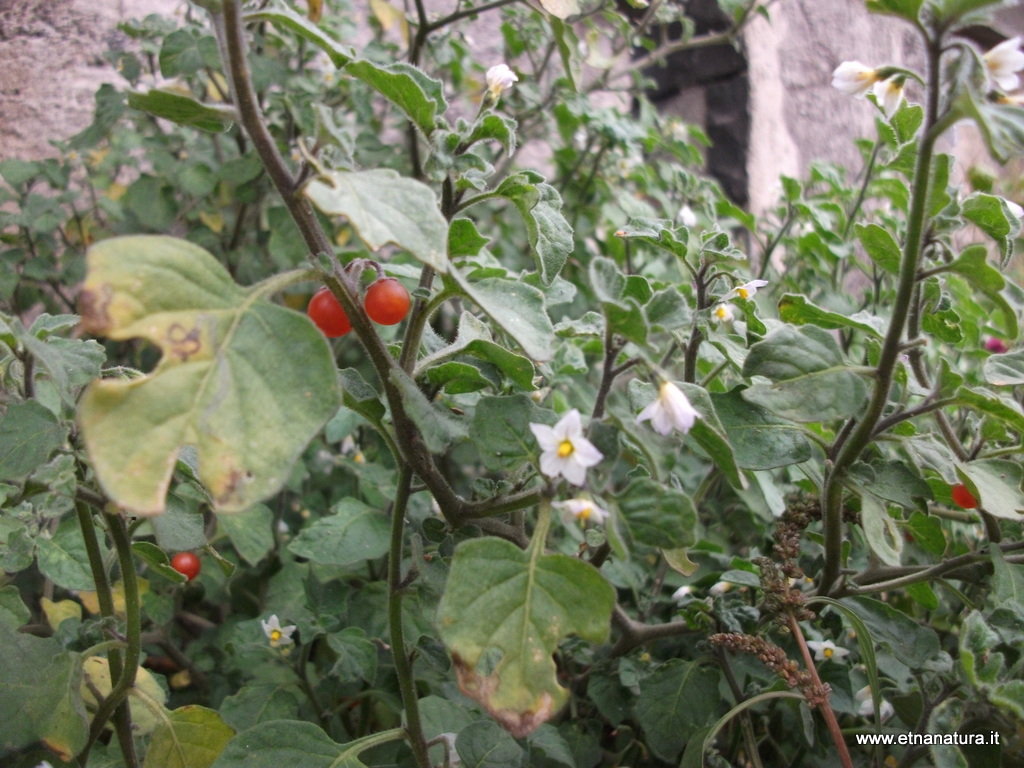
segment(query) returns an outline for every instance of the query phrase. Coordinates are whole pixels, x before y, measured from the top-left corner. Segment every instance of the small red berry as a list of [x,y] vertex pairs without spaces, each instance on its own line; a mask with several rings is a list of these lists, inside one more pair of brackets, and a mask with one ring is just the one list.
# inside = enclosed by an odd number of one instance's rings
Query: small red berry
[[328,287],[322,287],[310,300],[307,311],[309,317],[328,338],[334,338],[343,336],[351,331],[351,325],[347,316],[337,299]]
[[172,557],[171,562],[172,568],[186,577],[190,581],[194,579],[200,573],[201,565],[199,558],[193,552],[179,552]]
[[964,509],[974,509],[978,507],[978,501],[964,484],[957,484],[952,487],[951,494],[953,500],[955,504]]
[[1000,339],[995,337],[990,337],[984,341],[984,348],[991,353],[1000,354],[1006,353],[1008,349],[1007,345]]
[[399,323],[406,317],[412,301],[407,290],[396,278],[382,278],[373,283],[367,290],[364,302],[365,309],[369,317],[375,322],[382,325],[393,325]]

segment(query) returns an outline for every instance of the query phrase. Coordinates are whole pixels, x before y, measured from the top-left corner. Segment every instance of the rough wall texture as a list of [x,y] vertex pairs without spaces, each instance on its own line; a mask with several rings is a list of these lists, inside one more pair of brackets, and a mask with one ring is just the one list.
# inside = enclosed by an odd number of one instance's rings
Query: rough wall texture
[[0,159],[52,156],[56,152],[48,141],[68,137],[91,123],[95,92],[101,83],[115,80],[116,76],[101,55],[122,37],[115,27],[120,21],[153,13],[170,13],[182,4],[178,0],[0,0],[0,103]]

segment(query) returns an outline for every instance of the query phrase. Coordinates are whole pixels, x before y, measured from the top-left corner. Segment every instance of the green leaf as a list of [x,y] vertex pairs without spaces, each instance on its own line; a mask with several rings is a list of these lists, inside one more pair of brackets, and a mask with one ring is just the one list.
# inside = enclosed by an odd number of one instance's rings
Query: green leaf
[[187,127],[192,127],[212,133],[226,132],[233,126],[237,118],[234,109],[225,106],[204,104],[193,98],[174,90],[163,88],[155,88],[145,93],[127,92],[127,106]]
[[546,310],[544,296],[541,291],[518,280],[494,277],[472,282],[453,268],[450,276],[461,292],[473,301],[499,328],[510,336],[533,362],[545,362],[553,357],[554,329]]
[[165,512],[151,519],[150,523],[153,528],[158,544],[164,549],[171,552],[200,549],[207,544],[203,515],[199,508],[197,500],[186,497],[182,492],[186,486],[179,486],[167,496]]
[[857,224],[855,228],[859,240],[871,259],[881,268],[885,271],[895,275],[898,274],[901,261],[901,250],[897,242],[889,232],[878,225],[873,224],[865,226]]
[[79,421],[88,453],[101,485],[112,500],[136,514],[151,515],[162,512],[177,457],[185,445],[196,446],[200,476],[218,511],[241,511],[280,490],[302,450],[337,408],[340,400],[335,363],[327,341],[305,316],[265,301],[259,286],[243,290],[208,252],[187,242],[164,237],[124,237],[101,241],[87,253],[88,275],[80,297],[86,329],[119,340],[143,337],[165,353],[151,374],[132,380],[98,380],[88,387],[80,402]]
[[291,552],[321,565],[342,566],[382,557],[388,550],[390,526],[387,517],[377,510],[352,497],[347,497],[336,505],[333,514],[304,527],[288,547]]
[[895,521],[889,514],[885,506],[869,494],[864,493],[861,498],[861,524],[871,550],[876,554],[881,561],[890,566],[901,566],[901,554],[903,547],[903,537]]
[[492,721],[477,721],[463,728],[457,735],[455,746],[463,768],[520,768],[523,762],[524,750],[509,733]]
[[1000,420],[1017,432],[1024,435],[1024,412],[1016,402],[1008,397],[982,389],[974,389],[967,387],[962,387],[955,392],[956,403],[970,407]]
[[27,477],[38,467],[48,460],[51,454],[67,441],[67,428],[58,422],[52,412],[35,400],[11,403],[4,414],[0,416],[0,481],[20,481]]
[[[992,6],[997,6],[1005,4],[1006,0],[934,0],[929,4],[934,6],[934,11],[937,18],[937,22],[944,26],[957,21],[965,21],[964,17],[973,16],[976,21],[987,20],[986,18],[975,16],[981,11]],[[908,2],[911,0],[887,0],[887,2]]]
[[1003,198],[980,192],[974,192],[962,201],[961,214],[968,220],[976,225],[999,244],[1003,263],[1013,254],[1013,240],[1021,233],[1021,223],[1019,218],[1011,211]]
[[259,683],[244,686],[236,693],[223,699],[220,709],[220,713],[224,720],[237,731],[245,730],[263,722],[293,718],[297,715],[299,704],[297,694],[283,684],[273,683]]
[[812,324],[818,327],[828,329],[850,328],[858,330],[878,339],[883,338],[884,322],[875,315],[865,312],[859,312],[853,315],[846,315],[828,310],[814,304],[803,295],[787,294],[780,299],[778,306],[779,318],[785,322],[797,325]]
[[959,257],[949,265],[950,270],[962,275],[973,285],[988,295],[997,293],[1005,287],[1005,281],[1000,272],[988,263],[987,259],[988,251],[983,245],[973,245],[964,249]]
[[209,768],[214,762],[234,735],[234,730],[224,722],[216,711],[197,705],[186,705],[170,712],[153,731],[143,768]]
[[164,550],[151,542],[143,541],[137,541],[132,544],[132,551],[151,568],[154,572],[176,584],[184,584],[188,580],[186,576],[171,567],[169,558]]
[[278,720],[259,723],[232,738],[211,768],[281,768],[286,765],[307,768],[365,768],[360,753],[380,744],[404,738],[402,729],[378,732],[343,745],[337,744],[317,726],[307,721]]
[[56,640],[39,638],[28,634],[21,634],[0,621],[0,723],[0,752],[22,748],[39,741],[69,762],[84,746],[88,737],[89,723],[79,690],[82,675],[81,658],[78,653],[62,651]]
[[451,222],[448,240],[448,254],[450,258],[456,259],[469,256],[476,256],[490,242],[490,238],[481,235],[472,221],[464,218],[456,218]]
[[341,371],[341,381],[344,394],[343,400],[346,407],[363,416],[372,423],[377,424],[381,423],[386,411],[378,393],[362,376],[358,369],[348,368]]
[[30,621],[32,614],[21,598],[19,587],[9,584],[0,589],[0,623],[4,624],[11,629],[17,629]]
[[487,195],[507,198],[520,212],[527,229],[529,243],[543,284],[549,285],[559,273],[573,247],[573,230],[562,213],[562,200],[556,189],[543,181],[543,177],[533,172],[524,171],[505,178],[494,192]]
[[[1005,104],[990,103],[983,95],[976,93],[973,88],[961,88],[955,106],[958,112],[974,120],[991,155],[1001,163],[1005,163],[1013,156],[1019,155],[1024,149],[1024,107]],[[988,0],[989,4],[1001,0]]]
[[903,612],[885,603],[867,597],[859,596],[850,598],[843,598],[840,602],[852,609],[864,622],[871,631],[877,643],[887,646],[895,658],[912,669],[919,669],[941,651],[938,636],[932,629],[921,626]]
[[525,552],[509,542],[494,538],[482,538],[462,542],[455,551],[447,585],[438,610],[438,626],[442,641],[449,647],[461,690],[484,706],[514,737],[521,738],[558,712],[569,695],[557,682],[553,654],[560,639],[573,633],[593,643],[606,640],[615,597],[613,588],[596,569],[581,560],[561,554],[543,555],[539,545]]
[[696,540],[697,515],[691,499],[681,491],[669,488],[649,478],[640,478],[632,481],[615,499],[621,521],[626,525],[635,542],[653,547],[668,549],[677,549],[692,546]]
[[808,461],[811,456],[810,444],[798,426],[791,422],[777,418],[769,412],[745,400],[738,389],[725,394],[711,393],[711,400],[733,451],[737,465],[743,469],[758,470],[770,469]]
[[864,383],[858,375],[846,368],[835,339],[826,331],[811,325],[798,328],[782,327],[751,347],[743,365],[743,376],[764,376],[773,383],[756,382],[741,393],[745,400],[761,406],[778,415],[800,422],[826,421],[860,414],[866,391]]
[[413,378],[418,378],[425,373],[430,376],[435,366],[458,355],[471,355],[494,365],[521,389],[534,390],[535,367],[529,359],[513,353],[493,341],[488,326],[469,312],[463,312],[459,320],[458,330],[454,342],[423,358],[418,362]]
[[409,376],[400,369],[393,369],[390,375],[391,381],[401,392],[406,413],[414,421],[427,448],[434,453],[440,453],[447,449],[452,443],[466,436],[466,425],[441,404],[430,402]]
[[930,486],[916,473],[904,463],[896,461],[889,462],[876,461],[870,464],[855,464],[851,469],[850,475],[852,479],[859,480],[862,488],[878,498],[893,502],[907,508],[914,508],[918,500],[928,501],[934,498]]
[[390,243],[406,250],[421,262],[441,273],[447,272],[447,247],[448,225],[440,211],[433,190],[421,182],[402,176],[389,168],[354,172],[332,171],[308,182],[301,192],[324,214],[345,216],[369,248],[375,251]]
[[427,138],[435,131],[437,115],[443,115],[447,107],[443,94],[444,88],[441,81],[428,76],[422,71],[407,63],[382,65],[363,59],[347,64],[345,72],[359,79],[374,89],[404,112],[410,120]]
[[981,506],[986,512],[997,517],[1019,521],[1024,520],[1024,497],[1021,492],[1021,483],[1024,470],[1018,462],[999,459],[985,459],[957,464],[957,472],[964,479],[969,479],[978,492],[977,496]]
[[328,646],[338,655],[330,674],[346,681],[360,679],[372,685],[376,677],[378,657],[377,646],[367,636],[366,632],[360,627],[348,627],[341,631],[327,635]]
[[945,552],[947,544],[944,531],[940,522],[937,518],[924,515],[918,511],[914,511],[907,524],[907,529],[919,545],[934,556],[940,556]]
[[537,446],[529,427],[530,423],[554,424],[558,418],[552,411],[540,408],[527,395],[482,397],[477,404],[469,430],[469,436],[477,452],[478,457],[486,468],[497,471],[517,469],[537,454]]
[[719,701],[718,675],[710,666],[682,660],[674,659],[661,666],[652,674],[642,681],[636,707],[638,721],[643,728],[652,752],[661,760],[675,763],[686,744],[699,728],[709,724],[717,713],[712,703]]
[[992,652],[1001,643],[998,634],[987,625],[979,611],[972,611],[964,621],[960,631],[959,654],[960,665],[967,679],[973,686],[986,687],[997,680],[1004,668],[1004,658],[1002,654]]
[[469,134],[462,143],[466,148],[480,141],[486,141],[490,140],[499,142],[509,157],[516,151],[516,137],[515,132],[517,125],[516,121],[506,116],[488,112],[474,123]]
[[283,3],[275,2],[266,8],[244,15],[245,23],[266,21],[276,25],[286,27],[320,48],[329,58],[336,68],[340,69],[354,59],[356,55],[353,49],[334,40],[316,25]]
[[988,383],[997,386],[1012,386],[1024,384],[1024,350],[1020,350],[1011,353],[992,355],[986,359],[983,368],[983,375]]
[[41,572],[54,583],[69,590],[93,591],[95,587],[83,536],[76,518],[70,517],[63,520],[51,537],[41,536],[36,540],[38,565]]
[[[68,339],[52,334],[47,322],[41,318],[33,324],[32,329],[26,330],[16,317],[11,323],[10,329],[14,339],[32,355],[37,364],[37,370],[45,373],[53,383],[63,402],[74,407],[80,389],[100,374],[101,366],[107,355],[101,345],[92,340]],[[64,327],[62,322],[59,327]]]
[[235,549],[244,561],[255,566],[270,552],[274,545],[273,513],[267,505],[259,504],[241,513],[219,517],[218,523],[225,531]]
[[639,301],[635,295],[629,295],[627,279],[612,259],[599,256],[591,259],[588,271],[590,283],[605,315],[607,324],[611,331],[639,344],[646,344],[649,328]]

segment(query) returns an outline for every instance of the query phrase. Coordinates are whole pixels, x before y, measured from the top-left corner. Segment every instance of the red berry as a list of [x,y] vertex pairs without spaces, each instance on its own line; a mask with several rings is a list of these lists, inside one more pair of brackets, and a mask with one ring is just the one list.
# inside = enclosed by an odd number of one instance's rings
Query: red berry
[[343,336],[351,331],[351,325],[347,316],[337,299],[328,287],[322,287],[310,300],[307,311],[309,317],[328,338],[334,338]]
[[186,577],[190,581],[194,579],[200,573],[201,565],[199,558],[192,552],[179,552],[172,557],[171,562],[172,568]]
[[398,323],[406,317],[412,301],[407,290],[396,278],[382,278],[373,283],[367,290],[364,302],[365,309],[369,317],[375,322],[382,325],[393,325]]
[[964,509],[974,509],[978,507],[978,501],[964,484],[957,484],[952,487],[951,492],[952,498],[955,504]]

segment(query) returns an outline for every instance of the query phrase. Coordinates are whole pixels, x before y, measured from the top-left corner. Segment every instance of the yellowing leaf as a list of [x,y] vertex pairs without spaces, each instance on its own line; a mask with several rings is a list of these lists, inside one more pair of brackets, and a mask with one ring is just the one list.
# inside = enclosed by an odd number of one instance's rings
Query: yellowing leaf
[[63,600],[54,602],[45,597],[41,597],[41,606],[46,617],[47,622],[55,632],[64,620],[73,618],[77,619],[81,619],[82,615],[82,606],[72,600]]
[[[121,617],[125,614],[126,601],[123,582],[119,581],[112,586],[112,594],[115,613]],[[97,593],[93,591],[79,591],[77,596],[86,610],[95,615],[101,613]],[[137,584],[140,601],[142,596],[148,592],[149,583],[147,579],[137,578]]]
[[314,23],[318,23],[322,17],[323,5],[323,0],[307,0],[308,8],[307,17]]
[[223,215],[218,212],[216,213],[210,213],[202,210],[199,214],[200,221],[215,233],[220,234],[224,227],[224,220]]
[[[150,700],[149,705],[138,697],[129,696],[129,703],[133,728],[138,734],[145,735],[151,732],[161,720],[160,714],[153,711],[153,702],[161,709],[166,699],[166,695],[162,688],[150,672],[140,666],[136,671],[134,687]],[[93,656],[83,660],[83,675],[80,691],[83,700],[90,711],[95,711],[98,705],[94,690],[104,697],[108,696],[112,690],[109,663],[105,657]]]
[[185,446],[193,446],[198,458],[198,474],[218,511],[242,511],[280,490],[299,454],[340,404],[337,369],[325,338],[305,316],[264,300],[260,287],[242,289],[208,252],[186,241],[163,237],[137,236],[101,241],[87,252],[87,277],[79,297],[84,329],[117,340],[144,337],[164,354],[152,373],[133,380],[105,379],[93,382],[81,397],[78,417],[87,450],[103,490],[116,504],[138,515],[162,514],[177,457]]

